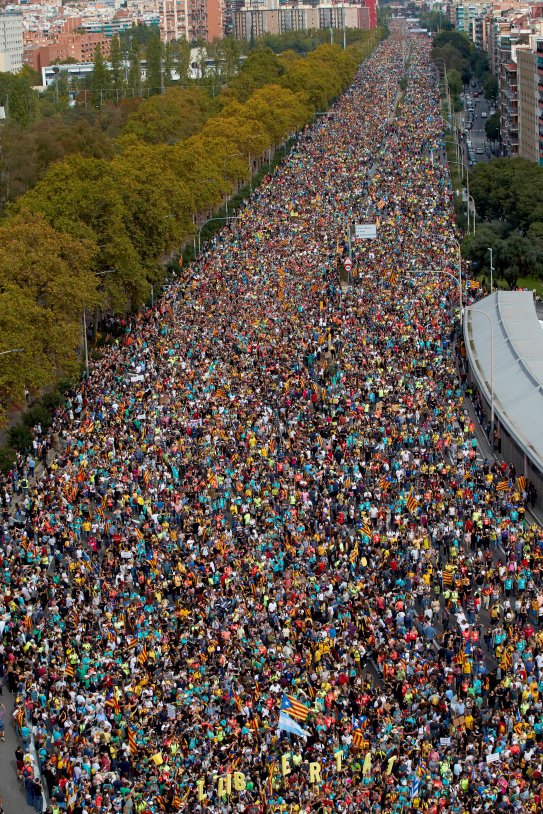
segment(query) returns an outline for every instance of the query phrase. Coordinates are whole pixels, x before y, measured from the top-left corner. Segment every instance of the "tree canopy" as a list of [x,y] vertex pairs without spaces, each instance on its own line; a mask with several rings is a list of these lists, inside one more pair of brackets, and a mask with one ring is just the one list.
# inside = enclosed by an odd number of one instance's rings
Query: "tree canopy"
[[[48,91],[39,115],[47,117],[47,127],[34,115],[10,117],[0,133],[0,203],[5,209],[0,225],[0,335],[3,346],[24,348],[24,361],[6,357],[0,371],[0,404],[19,397],[25,387],[35,390],[51,382],[60,370],[69,375],[77,370],[83,310],[99,307],[121,314],[140,307],[164,274],[164,260],[196,235],[198,217],[214,210],[251,175],[255,161],[259,162],[326,107],[352,81],[358,64],[370,50],[371,35],[363,31],[346,51],[337,45],[321,44],[304,57],[294,49],[279,57],[266,45],[255,48],[238,72],[240,51],[230,43],[215,43],[216,72],[198,84],[187,82],[187,44],[175,43],[164,49],[153,30],[143,37],[139,28],[113,41],[110,68],[96,51],[95,66],[81,102],[88,106],[70,109],[68,78],[60,74],[54,93]],[[148,61],[147,92],[158,83],[162,92],[142,101],[138,96],[139,60],[144,50]],[[17,80],[28,86],[30,78],[25,72],[18,79],[0,77],[0,91],[13,105]],[[128,79],[122,68],[122,53],[128,55]],[[133,91],[133,100],[119,98]]]
[[513,288],[520,277],[535,277],[543,280],[543,168],[524,159],[500,159],[487,164],[478,164],[470,177],[470,190],[473,195],[479,219],[476,234],[465,239],[464,246],[467,256],[479,263],[481,267],[488,267],[488,247],[492,247],[497,275],[503,277]]

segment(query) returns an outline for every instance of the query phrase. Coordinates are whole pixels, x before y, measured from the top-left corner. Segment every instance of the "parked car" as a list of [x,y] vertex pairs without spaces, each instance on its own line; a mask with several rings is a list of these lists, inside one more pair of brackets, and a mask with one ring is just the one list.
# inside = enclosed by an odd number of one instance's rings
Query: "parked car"
[[488,115],[486,111],[482,111],[481,114],[481,118],[486,119]]
[[478,146],[476,149],[476,154],[480,155],[484,154],[484,149],[482,146]]

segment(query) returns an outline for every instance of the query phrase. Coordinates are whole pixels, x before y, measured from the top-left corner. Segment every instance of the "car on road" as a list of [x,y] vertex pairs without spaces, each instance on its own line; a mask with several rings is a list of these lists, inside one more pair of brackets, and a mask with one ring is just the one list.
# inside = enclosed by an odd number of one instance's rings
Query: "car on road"
[[481,114],[481,118],[485,119],[486,117],[487,119],[487,115],[488,115],[486,111],[482,111]]
[[484,149],[482,146],[478,146],[476,149],[476,154],[480,155],[484,154]]

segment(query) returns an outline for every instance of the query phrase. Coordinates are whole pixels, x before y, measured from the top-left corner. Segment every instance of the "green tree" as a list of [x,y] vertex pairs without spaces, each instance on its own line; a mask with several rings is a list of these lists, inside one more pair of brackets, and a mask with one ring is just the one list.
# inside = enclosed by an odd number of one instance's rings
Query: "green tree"
[[185,38],[171,43],[173,63],[173,72],[177,74],[179,83],[182,85],[186,85],[188,81],[190,62],[190,45]]
[[483,91],[485,96],[489,101],[494,102],[497,100],[499,91],[499,86],[497,78],[490,72],[486,72],[483,77],[482,83],[483,85]]
[[172,76],[174,68],[174,56],[171,42],[166,42],[163,47],[164,51],[163,64],[163,82],[165,87],[169,87],[172,83],[173,79]]
[[128,86],[127,89],[129,96],[135,97],[137,96],[141,96],[142,85],[141,80],[141,52],[140,45],[137,39],[135,38],[130,41],[128,78],[127,82]]
[[246,101],[252,93],[263,86],[277,82],[284,73],[284,69],[278,57],[268,48],[259,48],[250,52],[241,72],[234,77],[230,83],[229,88],[222,92],[227,96],[237,98],[241,101]]
[[32,86],[35,82],[35,73],[25,68],[17,74],[0,73],[0,104],[6,108],[7,120],[11,120],[25,126],[34,120],[38,113],[38,97]]
[[146,87],[150,94],[160,94],[163,88],[163,67],[162,63],[163,57],[163,48],[158,32],[151,37],[147,43],[145,52],[146,62]]
[[75,239],[52,228],[41,215],[24,210],[21,215],[0,223],[0,333],[3,349],[18,347],[25,349],[23,354],[5,356],[0,367],[0,402],[2,406],[21,397],[25,387],[35,390],[54,381],[59,369],[68,375],[77,372],[82,309],[92,307],[97,302],[96,279],[90,272],[95,249],[91,242]]
[[93,271],[100,272],[114,267],[116,273],[103,277],[104,303],[116,311],[141,306],[147,292],[147,281],[142,259],[132,241],[128,225],[131,215],[127,210],[114,168],[109,161],[70,156],[63,161],[52,165],[47,173],[35,187],[19,199],[14,207],[16,211],[29,210],[43,214],[51,225],[78,240],[90,240],[97,248],[93,263]]
[[111,40],[109,60],[110,64],[112,87],[116,103],[122,98],[125,82],[125,75],[123,61],[123,54],[121,48],[119,36],[115,35]]
[[97,44],[94,54],[94,65],[90,80],[91,100],[94,108],[102,108],[104,101],[108,99],[111,88],[111,75],[108,67],[104,60],[100,46]]
[[487,138],[491,141],[500,141],[500,116],[498,112],[496,112],[488,118],[485,124],[485,133]]
[[133,134],[149,143],[167,143],[172,144],[179,140],[185,139],[200,131],[209,115],[210,100],[207,94],[199,88],[194,87],[190,88],[172,87],[167,89],[162,96],[154,96],[142,102],[137,111],[129,117],[124,130],[124,134]]

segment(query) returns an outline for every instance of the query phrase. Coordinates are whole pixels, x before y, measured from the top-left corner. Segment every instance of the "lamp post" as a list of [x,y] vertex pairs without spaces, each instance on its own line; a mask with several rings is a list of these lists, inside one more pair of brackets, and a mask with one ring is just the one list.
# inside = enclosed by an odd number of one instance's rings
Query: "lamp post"
[[494,270],[493,263],[493,248],[489,246],[488,250],[490,253],[490,294],[494,293],[493,292],[493,274]]
[[460,269],[458,277],[457,277],[452,273],[446,270],[438,269],[426,269],[414,270],[415,273],[424,273],[441,274],[447,276],[451,279],[458,284],[460,322],[462,322],[463,297],[462,286],[461,269],[460,265]]
[[210,218],[203,223],[198,232],[198,256],[200,255],[201,249],[201,233],[203,228],[209,223],[213,221],[229,221],[237,219],[240,219],[240,216],[222,216],[218,217],[214,217]]
[[467,191],[468,203],[468,212],[469,210],[471,202],[473,205],[472,216],[473,234],[475,234],[476,230],[476,211],[475,202],[473,196],[468,192]]
[[492,450],[494,450],[494,423],[495,419],[494,396],[494,331],[492,319],[486,311],[478,308],[470,307],[468,311],[481,314],[486,317],[490,325],[490,405],[491,409],[490,432],[490,445]]

